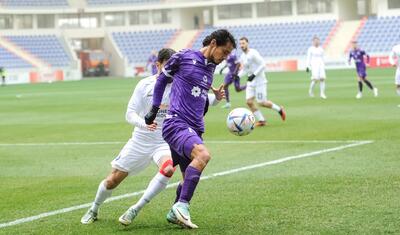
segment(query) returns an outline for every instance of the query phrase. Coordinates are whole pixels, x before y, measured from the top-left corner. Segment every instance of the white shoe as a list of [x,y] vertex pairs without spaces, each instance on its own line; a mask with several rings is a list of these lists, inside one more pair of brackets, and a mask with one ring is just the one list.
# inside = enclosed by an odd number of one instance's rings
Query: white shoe
[[135,209],[129,208],[124,214],[119,217],[119,222],[123,225],[127,226],[131,224],[133,219],[137,216],[138,212]]
[[375,87],[373,90],[374,96],[377,97],[378,97],[378,89]]
[[90,224],[96,221],[97,219],[97,215],[98,213],[93,211],[91,208],[90,208],[81,219],[81,223],[84,224]]
[[327,99],[326,95],[325,94],[321,94],[320,97],[323,99]]
[[231,104],[230,103],[226,103],[226,104],[221,107],[221,108],[226,109],[227,109],[231,108]]
[[362,93],[360,92],[358,92],[356,96],[356,99],[361,99],[362,97]]
[[183,226],[184,226],[191,229],[197,229],[198,227],[197,225],[192,223],[191,220],[189,210],[189,204],[185,203],[178,202],[174,204],[172,208],[172,211],[179,222],[183,224]]

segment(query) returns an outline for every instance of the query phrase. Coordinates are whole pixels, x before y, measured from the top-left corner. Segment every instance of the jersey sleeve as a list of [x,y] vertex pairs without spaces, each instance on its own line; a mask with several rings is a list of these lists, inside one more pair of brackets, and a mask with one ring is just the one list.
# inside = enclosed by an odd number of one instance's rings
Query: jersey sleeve
[[125,117],[127,122],[132,125],[139,127],[144,128],[146,127],[145,120],[138,115],[139,111],[144,108],[142,103],[143,97],[143,83],[139,82],[134,91],[129,101]]
[[365,56],[367,60],[366,59],[368,65],[370,61],[370,57],[369,54],[365,53],[367,52],[363,50],[362,53],[363,51],[363,59],[364,57]]
[[255,71],[254,70],[254,75],[258,76],[263,70],[264,72],[265,67],[264,60],[260,54],[259,52],[254,50],[253,59],[254,59],[254,63],[259,64],[259,65]]
[[156,83],[155,83],[153,99],[153,106],[159,107],[162,101],[163,95],[166,87],[169,82],[170,84],[173,80],[173,76],[179,69],[179,67],[183,53],[184,52],[180,52],[175,54],[170,58],[162,69],[162,71],[158,77]]
[[391,52],[389,57],[389,61],[391,65],[395,65],[396,64],[396,60],[395,62],[397,55],[396,57],[396,52],[394,47]]
[[311,67],[312,52],[312,48],[310,47],[307,52],[307,67]]

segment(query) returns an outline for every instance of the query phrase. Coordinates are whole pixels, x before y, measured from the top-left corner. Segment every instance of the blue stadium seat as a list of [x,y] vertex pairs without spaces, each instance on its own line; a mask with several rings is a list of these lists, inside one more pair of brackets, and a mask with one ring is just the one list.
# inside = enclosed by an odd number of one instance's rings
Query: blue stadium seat
[[[252,47],[259,50],[264,57],[269,57],[302,56],[306,55],[307,50],[311,43],[312,37],[318,35],[323,43],[326,40],[329,34],[336,24],[336,20],[326,20],[322,21],[307,22],[285,23],[281,23],[257,25],[237,26],[233,26],[227,27],[237,39],[245,35],[249,40]],[[217,28],[206,28],[199,36],[193,44],[193,48],[198,49],[202,47],[202,39]]]
[[359,41],[360,47],[361,47],[368,52],[372,53],[377,52],[387,52],[391,50],[392,46],[400,42],[400,36],[398,32],[400,31],[400,16],[390,16],[388,17],[379,17],[381,18],[374,17],[370,17],[366,22],[356,40]]
[[61,43],[59,39],[54,35],[39,35],[37,36],[5,36],[8,40],[29,52],[38,58],[44,61],[54,67],[65,67],[70,66],[72,62],[72,58],[70,58]]
[[[141,63],[145,63],[150,55],[151,51],[160,49],[166,46],[166,44],[170,41],[177,31],[178,30],[172,29],[167,30],[162,30],[141,31],[137,32],[113,32],[112,37],[123,55],[123,56],[127,58],[130,64]],[[147,42],[151,41],[151,43]]]

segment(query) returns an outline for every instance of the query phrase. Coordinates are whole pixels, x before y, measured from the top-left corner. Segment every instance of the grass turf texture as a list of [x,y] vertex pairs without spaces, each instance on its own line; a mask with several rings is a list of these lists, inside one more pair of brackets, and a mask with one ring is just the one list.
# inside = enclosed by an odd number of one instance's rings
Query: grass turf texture
[[[267,234],[271,233],[286,234],[400,234],[400,148],[400,107],[400,99],[396,97],[393,81],[394,69],[370,69],[368,78],[379,88],[380,96],[375,99],[368,88],[364,87],[364,98],[356,101],[357,84],[354,70],[328,71],[327,90],[328,100],[308,97],[309,78],[306,73],[269,73],[268,98],[287,108],[288,118],[284,124],[274,111],[262,109],[268,120],[269,126],[257,129],[247,137],[237,137],[228,133],[225,126],[225,118],[229,111],[216,107],[211,108],[207,115],[205,140],[375,140],[374,143],[316,156],[214,178],[200,183],[192,202],[191,211],[193,221],[201,227],[195,231],[182,230],[167,223],[165,217],[174,199],[175,189],[166,189],[145,208],[130,227],[122,227],[116,220],[133,203],[137,201],[138,196],[105,204],[100,210],[99,222],[88,226],[80,225],[80,219],[86,209],[79,210],[5,228],[0,228],[0,234],[165,234],[184,233],[207,234]],[[133,79],[104,79],[58,83],[0,87],[0,143],[33,143],[113,141],[124,142],[130,137],[131,128],[124,120],[125,108],[137,80]],[[93,200],[99,182],[110,172],[109,162],[117,155],[123,144],[116,143],[103,145],[39,146],[0,146],[0,223],[89,202]],[[205,175],[299,154],[345,145],[345,143],[279,143],[257,144],[226,144],[208,143],[213,158],[203,175]],[[140,174],[127,179],[114,192],[114,196],[144,189],[156,171],[155,165]],[[235,93],[231,87],[232,108],[245,106],[244,93]],[[222,82],[221,76],[216,76],[215,86]],[[171,182],[177,182],[181,177],[177,173]]]

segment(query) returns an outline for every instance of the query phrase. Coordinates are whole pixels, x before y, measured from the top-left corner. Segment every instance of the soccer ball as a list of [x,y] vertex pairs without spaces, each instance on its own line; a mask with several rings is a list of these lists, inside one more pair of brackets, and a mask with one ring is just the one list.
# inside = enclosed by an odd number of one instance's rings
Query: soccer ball
[[252,112],[249,110],[245,108],[236,108],[231,111],[228,115],[227,120],[227,126],[229,131],[235,135],[240,136],[244,136],[250,134],[254,128],[255,122],[255,118]]

